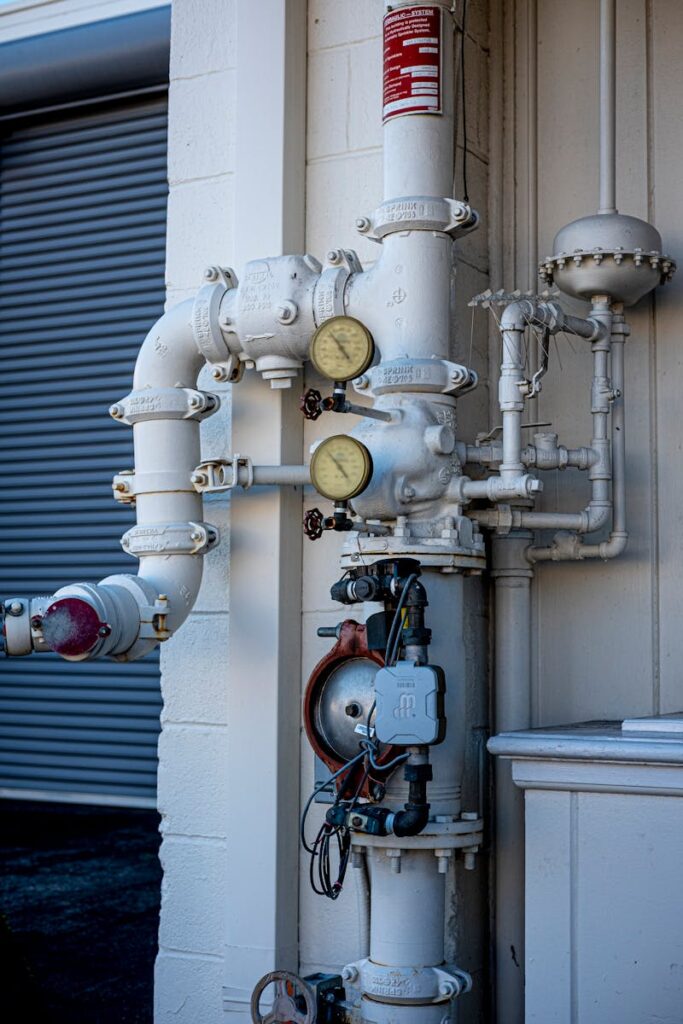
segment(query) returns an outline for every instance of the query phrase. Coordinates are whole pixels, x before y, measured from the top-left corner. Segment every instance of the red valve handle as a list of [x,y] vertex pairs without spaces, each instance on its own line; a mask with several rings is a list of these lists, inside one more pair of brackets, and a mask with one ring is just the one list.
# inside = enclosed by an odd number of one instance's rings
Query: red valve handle
[[304,534],[311,540],[316,540],[320,538],[325,528],[325,518],[322,513],[318,508],[314,508],[305,513],[303,521]]
[[320,393],[317,389],[310,388],[301,396],[299,405],[300,409],[303,413],[305,418],[309,420],[316,420],[322,414],[322,397]]

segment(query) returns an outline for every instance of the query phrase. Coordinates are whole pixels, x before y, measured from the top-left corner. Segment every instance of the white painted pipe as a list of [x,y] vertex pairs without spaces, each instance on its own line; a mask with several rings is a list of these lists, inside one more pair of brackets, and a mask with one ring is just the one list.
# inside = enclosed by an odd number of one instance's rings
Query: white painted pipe
[[[384,124],[384,199],[389,200],[409,196],[447,197],[452,195],[453,181],[455,123],[454,110],[455,102],[453,46],[454,42],[454,27],[450,0],[437,0],[431,5],[442,9],[442,36],[443,70],[441,87],[442,97],[442,114],[409,114],[392,118]],[[416,5],[410,2],[391,1],[386,4],[392,10],[401,10]]]
[[377,964],[400,967],[438,966],[444,962],[444,934],[445,890],[444,877],[437,872],[437,859],[432,851],[405,851],[401,857],[401,873],[395,871],[392,858],[384,849],[368,850],[373,902],[370,937],[370,959]]
[[[181,626],[194,605],[202,578],[202,552],[218,533],[202,523],[202,498],[193,488],[190,477],[200,458],[199,420],[189,407],[185,419],[173,410],[187,393],[192,397],[204,359],[196,346],[192,326],[193,300],[188,300],[165,313],[149,332],[139,352],[135,370],[133,394],[112,410],[119,417],[129,414],[134,425],[136,524],[122,542],[140,561],[138,574],[115,574],[96,584],[72,584],[60,589],[49,599],[34,599],[32,610],[40,615],[53,603],[64,609],[63,629],[71,632],[72,644],[64,647],[61,634],[51,633],[57,652],[71,661],[107,655],[124,661],[142,657]],[[89,647],[69,609],[81,609],[87,618],[86,604],[93,608],[104,629],[96,642]],[[34,650],[45,650],[44,637],[37,631],[33,641]]]
[[[509,1024],[524,1024],[524,819],[523,796],[512,782],[509,763],[497,758],[495,768],[495,909],[494,940],[496,971],[496,1003],[499,1009],[498,1018]],[[531,724],[531,582],[533,573],[526,559],[526,549],[531,535],[520,533],[493,538],[493,575],[495,582],[495,728],[497,733],[529,728]]]

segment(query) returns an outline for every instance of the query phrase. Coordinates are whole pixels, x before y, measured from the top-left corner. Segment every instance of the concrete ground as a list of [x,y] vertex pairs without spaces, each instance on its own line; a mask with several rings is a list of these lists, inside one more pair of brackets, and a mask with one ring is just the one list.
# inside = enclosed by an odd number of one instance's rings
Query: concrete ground
[[44,1024],[147,1024],[152,1021],[153,964],[156,956],[161,874],[158,859],[158,815],[151,811],[0,800],[0,1017],[5,1024],[16,1024],[35,1019]]

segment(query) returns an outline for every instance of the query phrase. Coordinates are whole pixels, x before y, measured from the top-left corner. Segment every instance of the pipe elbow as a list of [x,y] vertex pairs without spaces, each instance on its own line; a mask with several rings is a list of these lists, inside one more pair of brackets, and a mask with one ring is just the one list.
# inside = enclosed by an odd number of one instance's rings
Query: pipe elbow
[[520,299],[506,306],[501,317],[500,324],[501,331],[512,330],[517,331],[521,331],[526,328],[529,318],[533,316],[535,307],[533,303],[527,299]]
[[429,804],[415,804],[407,803],[404,810],[396,813],[393,818],[392,829],[393,833],[398,837],[415,836],[421,833],[425,828],[428,822],[430,806]]
[[153,387],[194,387],[199,373],[204,363],[204,357],[196,344],[193,326],[194,299],[188,299],[170,308],[156,322],[147,335],[140,349],[135,368],[133,385],[135,390]]
[[615,532],[610,535],[608,540],[599,545],[599,557],[604,560],[609,560],[617,557],[624,553],[628,544],[628,532]]
[[612,511],[612,506],[611,502],[595,503],[591,502],[585,511],[586,523],[586,528],[580,532],[589,533],[596,532],[606,526],[610,520]]

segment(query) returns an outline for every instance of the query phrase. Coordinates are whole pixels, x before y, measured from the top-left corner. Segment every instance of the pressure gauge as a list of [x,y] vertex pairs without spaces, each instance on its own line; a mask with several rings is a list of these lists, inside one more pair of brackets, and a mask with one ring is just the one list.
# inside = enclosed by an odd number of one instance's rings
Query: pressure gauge
[[348,435],[340,434],[324,439],[315,450],[311,461],[310,470],[312,483],[320,494],[333,501],[342,501],[352,498],[360,493],[366,488],[372,473],[372,461],[368,449],[360,442]]
[[334,381],[348,381],[361,375],[372,362],[374,354],[374,342],[369,330],[358,320],[348,316],[337,316],[327,320],[318,327],[312,338],[310,348],[310,359],[320,374]]

